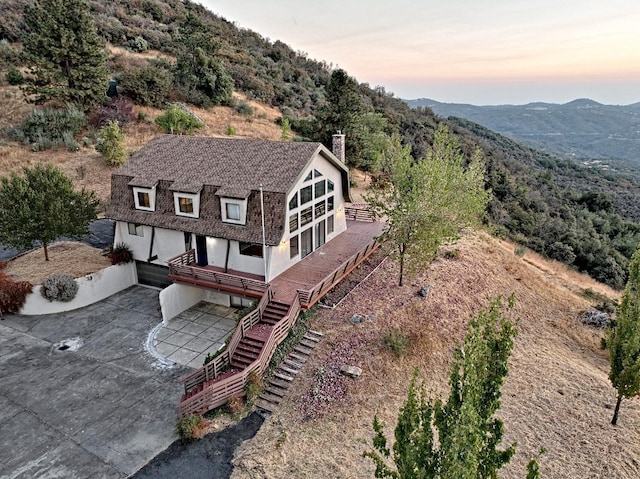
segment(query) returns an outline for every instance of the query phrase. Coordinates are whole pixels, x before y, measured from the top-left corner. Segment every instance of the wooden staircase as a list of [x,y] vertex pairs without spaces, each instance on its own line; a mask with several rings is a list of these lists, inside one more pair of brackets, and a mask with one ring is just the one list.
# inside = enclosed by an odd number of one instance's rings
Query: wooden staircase
[[270,301],[267,306],[261,317],[261,322],[268,324],[272,326],[276,324],[281,319],[286,315],[291,305],[275,301]]
[[244,369],[256,360],[259,356],[264,346],[265,341],[259,338],[251,337],[248,335],[241,339],[235,350],[231,359],[231,366],[240,369]]

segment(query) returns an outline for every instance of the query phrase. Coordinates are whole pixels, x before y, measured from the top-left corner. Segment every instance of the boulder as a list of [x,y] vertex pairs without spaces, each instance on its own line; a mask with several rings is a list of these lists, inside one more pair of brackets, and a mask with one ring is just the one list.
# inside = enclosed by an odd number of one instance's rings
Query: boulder
[[362,373],[362,369],[358,367],[354,366],[347,365],[343,365],[340,370],[343,375],[353,378],[358,378]]

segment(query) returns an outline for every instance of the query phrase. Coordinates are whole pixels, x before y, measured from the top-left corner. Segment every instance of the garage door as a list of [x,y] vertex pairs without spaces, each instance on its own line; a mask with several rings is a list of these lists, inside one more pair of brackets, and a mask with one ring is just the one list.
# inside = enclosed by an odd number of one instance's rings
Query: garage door
[[169,269],[168,267],[136,261],[138,280],[139,284],[160,288],[164,288],[173,283],[168,277]]

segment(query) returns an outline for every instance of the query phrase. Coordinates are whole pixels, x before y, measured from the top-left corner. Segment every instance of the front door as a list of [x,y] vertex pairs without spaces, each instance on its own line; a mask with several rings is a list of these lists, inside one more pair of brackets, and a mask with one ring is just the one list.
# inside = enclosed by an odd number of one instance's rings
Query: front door
[[196,244],[197,264],[200,266],[206,266],[208,263],[207,249],[206,240],[206,236],[196,235]]

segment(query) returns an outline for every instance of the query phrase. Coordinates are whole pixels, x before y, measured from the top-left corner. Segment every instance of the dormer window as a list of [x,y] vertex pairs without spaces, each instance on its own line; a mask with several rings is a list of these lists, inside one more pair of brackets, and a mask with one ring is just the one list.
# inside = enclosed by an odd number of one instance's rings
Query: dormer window
[[221,210],[223,222],[242,225],[246,225],[246,214],[247,200],[231,198],[221,198]]
[[155,206],[156,192],[155,187],[149,188],[133,187],[134,199],[135,207],[137,210],[148,211],[155,211]]
[[200,194],[198,193],[194,193],[174,192],[174,202],[176,215],[194,218],[199,218]]

